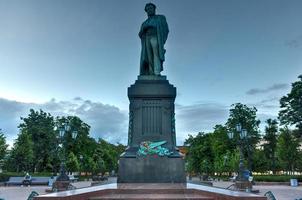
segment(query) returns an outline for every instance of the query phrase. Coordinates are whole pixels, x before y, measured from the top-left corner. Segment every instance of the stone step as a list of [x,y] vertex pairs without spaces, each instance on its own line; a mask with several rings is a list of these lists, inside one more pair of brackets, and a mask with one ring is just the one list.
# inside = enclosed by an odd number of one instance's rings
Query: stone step
[[88,199],[91,200],[122,200],[120,199],[127,200],[135,200],[139,199],[154,200],[214,200],[214,198],[212,197],[204,196],[196,194],[159,194],[153,193],[155,194],[109,194],[103,195],[100,197],[93,197]]
[[129,189],[118,189],[118,190],[114,192],[120,194],[191,194],[196,193],[196,191],[192,189],[131,189],[127,188]]

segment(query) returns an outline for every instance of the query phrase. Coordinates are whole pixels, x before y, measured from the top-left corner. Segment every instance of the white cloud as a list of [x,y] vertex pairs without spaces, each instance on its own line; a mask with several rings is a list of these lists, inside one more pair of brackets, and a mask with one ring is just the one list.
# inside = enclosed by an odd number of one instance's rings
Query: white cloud
[[[46,112],[50,113],[54,116],[58,116],[75,115],[81,118],[85,122],[91,126],[90,136],[97,138],[101,137],[111,142],[121,142],[125,144],[127,140],[128,120],[127,111],[123,111],[113,105],[109,105],[99,102],[95,102],[77,97],[69,101],[58,101],[55,99],[51,99],[50,101],[40,104],[18,102],[0,98],[0,127],[6,135],[11,144],[16,137],[18,132],[17,126],[21,122],[20,117],[26,117],[29,113],[29,109],[32,108],[37,110],[41,109]],[[216,124],[225,123],[228,113],[228,107],[219,104],[211,103],[201,103],[187,106],[180,105],[176,105],[176,120],[177,142],[180,146],[186,138],[188,134],[196,133],[200,131],[210,131]]]
[[21,123],[20,117],[26,117],[29,113],[29,109],[32,108],[36,110],[41,109],[46,112],[48,112],[54,116],[60,116],[75,115],[81,118],[85,122],[91,126],[90,136],[97,138],[103,138],[113,143],[120,142],[125,144],[127,140],[127,112],[121,110],[116,106],[104,104],[100,102],[93,102],[89,100],[84,100],[78,97],[70,101],[57,101],[53,99],[45,103],[39,104],[18,102],[0,98],[0,127],[6,136],[10,145],[12,145],[13,141],[17,136],[18,130],[17,126]]
[[[60,116],[75,115],[79,117],[85,122],[91,126],[90,135],[95,138],[103,138],[108,141],[114,143],[118,142],[126,144],[127,140],[128,120],[128,111],[124,111],[113,105],[104,104],[100,102],[94,102],[90,100],[85,100],[79,97],[77,97],[69,101],[58,101],[54,98],[49,101],[41,104],[19,102],[0,98],[0,127],[6,136],[11,146],[14,138],[16,138],[18,131],[17,125],[21,122],[20,117],[26,117],[29,113],[29,109],[32,108],[36,110],[41,109],[46,112],[50,113],[54,116]],[[227,120],[230,106],[217,103],[207,103],[200,102],[190,105],[180,105],[176,104],[175,108],[176,112],[176,128],[177,144],[181,146],[189,134],[195,134],[201,131],[207,132],[212,131],[214,126],[218,124],[225,124]],[[253,105],[260,108],[257,114],[259,118],[262,122],[261,129],[264,129],[264,121],[268,118],[277,118],[274,114],[276,112],[269,112],[272,108],[265,108],[266,104],[276,101],[276,97],[270,99],[266,99]]]
[[289,85],[284,83],[280,83],[278,84],[273,84],[272,86],[265,88],[253,88],[247,91],[246,94],[251,95],[265,94],[272,91],[283,90],[288,88],[289,86]]

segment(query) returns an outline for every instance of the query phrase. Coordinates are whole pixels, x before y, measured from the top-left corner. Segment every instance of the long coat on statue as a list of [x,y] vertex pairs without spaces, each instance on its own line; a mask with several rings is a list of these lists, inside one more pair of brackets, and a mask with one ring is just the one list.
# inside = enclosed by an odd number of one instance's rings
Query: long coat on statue
[[149,75],[149,72],[154,70],[150,70],[149,61],[148,61],[146,45],[146,38],[141,35],[143,35],[145,30],[144,29],[146,26],[146,24],[150,24],[150,19],[151,21],[152,27],[156,27],[157,36],[159,57],[161,62],[161,72],[163,69],[162,64],[165,60],[165,52],[164,45],[167,39],[169,31],[165,16],[163,15],[155,15],[150,18],[149,18],[145,21],[142,23],[139,35],[141,38],[141,42],[142,48],[141,52],[140,69],[140,74],[143,75]]

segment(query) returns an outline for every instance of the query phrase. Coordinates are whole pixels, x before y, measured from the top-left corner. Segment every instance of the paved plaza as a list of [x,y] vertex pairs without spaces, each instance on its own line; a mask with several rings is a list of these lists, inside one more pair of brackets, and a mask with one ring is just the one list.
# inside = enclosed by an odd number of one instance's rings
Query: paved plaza
[[[0,189],[0,198],[2,198],[6,200],[26,200],[29,195],[32,191],[36,191],[40,194],[46,194],[45,190],[50,188],[49,187],[43,186],[19,187],[21,186],[11,186],[7,187],[1,186]],[[287,186],[279,185],[270,186],[264,185],[258,185],[253,187],[256,189],[260,190],[260,195],[262,195],[266,192],[268,191],[272,191],[275,196],[276,196],[277,200],[294,200],[297,198],[302,198],[302,186],[296,187]],[[233,183],[231,182],[215,181],[214,183],[213,181],[213,186],[218,187],[225,188]],[[79,182],[73,184],[78,188],[88,187],[92,184],[89,180],[84,182]],[[115,180],[117,179],[113,178],[106,182],[107,183],[111,183],[117,181]]]
[[[275,196],[277,199],[278,200],[294,200],[298,198],[302,198],[302,186],[296,187],[287,186],[281,185],[257,185],[252,187],[254,188],[252,189],[258,190],[260,191],[259,195],[263,195],[268,191],[272,191]],[[232,184],[232,182],[228,182],[218,181],[213,183],[213,186],[225,188]]]

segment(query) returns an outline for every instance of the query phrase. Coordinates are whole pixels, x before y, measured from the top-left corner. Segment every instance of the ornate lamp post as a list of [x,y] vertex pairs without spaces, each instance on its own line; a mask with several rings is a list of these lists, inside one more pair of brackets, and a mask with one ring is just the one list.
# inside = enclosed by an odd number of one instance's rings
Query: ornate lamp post
[[[245,169],[244,164],[243,147],[244,141],[247,137],[247,130],[242,128],[241,124],[239,122],[236,126],[236,134],[237,132],[239,134],[239,138],[238,142],[240,154],[239,167],[239,171],[238,176],[236,179],[236,187],[240,190],[244,190],[251,189],[251,185],[249,182],[248,178],[244,176],[244,171]],[[231,139],[235,138],[234,137],[234,133],[232,132],[228,132],[228,137]]]
[[[70,182],[69,176],[66,173],[65,167],[66,155],[65,148],[64,150],[63,145],[66,141],[65,140],[65,134],[70,131],[71,131],[71,127],[70,127],[69,123],[62,123],[59,127],[55,127],[56,131],[58,128],[59,132],[59,147],[61,148],[62,152],[60,169],[60,173],[56,180],[55,184],[54,185],[54,190],[60,191],[67,190],[69,186]],[[75,130],[74,129],[71,133],[72,139],[75,139],[77,136],[78,132]]]

